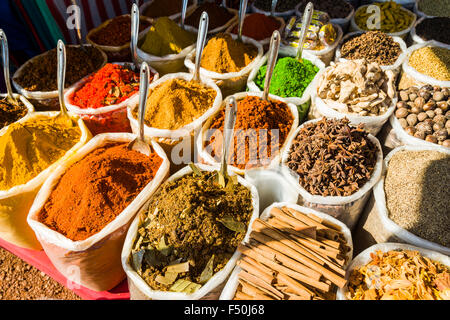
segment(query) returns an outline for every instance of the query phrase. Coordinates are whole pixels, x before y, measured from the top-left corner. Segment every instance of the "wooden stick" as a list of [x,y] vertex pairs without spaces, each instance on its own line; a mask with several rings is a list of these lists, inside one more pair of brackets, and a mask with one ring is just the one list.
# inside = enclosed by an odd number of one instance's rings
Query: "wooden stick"
[[295,230],[299,230],[303,229],[309,226],[304,223],[298,220],[287,214],[278,208],[273,208],[271,209],[270,214],[275,217],[276,217],[280,220],[291,225],[294,229]]
[[239,281],[242,287],[242,292],[253,297],[254,297],[255,300],[276,300],[275,297],[268,295],[263,291],[250,284],[249,283],[242,280]]
[[268,224],[284,232],[291,232],[298,233],[307,237],[309,237],[315,239],[316,237],[317,232],[316,231],[316,227],[312,226],[308,226],[301,228],[293,229],[293,227],[289,225],[285,224],[280,220],[275,217],[268,220]]
[[255,260],[247,256],[243,256],[240,260],[247,262],[249,264],[254,266],[263,272],[270,275],[275,276],[275,272],[271,269],[267,267]]
[[291,234],[290,237],[294,239],[303,245],[317,252],[330,257],[335,258],[339,255],[339,251],[336,251],[328,249],[323,249],[318,245],[300,236]]
[[257,267],[251,264],[244,260],[238,260],[237,265],[247,272],[256,276],[262,280],[270,284],[272,284],[275,279],[274,275],[273,274],[269,274],[263,271]]
[[238,275],[240,278],[246,281],[254,286],[259,289],[263,291],[267,290],[268,291],[274,296],[278,298],[278,299],[282,299],[285,295],[279,291],[272,286],[256,276],[249,273],[244,270],[242,270]]
[[238,250],[242,253],[260,262],[278,272],[284,273],[297,280],[307,284],[318,289],[322,290],[326,292],[329,290],[330,286],[324,283],[310,278],[300,273],[278,264],[272,260],[268,259],[261,254],[256,251],[251,247],[241,244],[238,245]]
[[280,272],[277,276],[277,281],[280,283],[285,284],[297,294],[300,296],[306,297],[309,301],[313,295],[313,293],[302,285],[293,279],[288,276],[281,273]]
[[255,298],[251,296],[242,292],[243,291],[238,290],[235,295],[234,300],[252,300]]
[[[307,266],[302,260],[307,259],[307,258],[299,254],[295,251],[283,245],[278,242],[274,241],[269,237],[257,232],[251,232],[250,237],[259,242],[253,246],[263,251],[268,252],[275,255],[275,260],[280,262],[283,265],[293,270],[304,274],[316,280],[320,280],[322,274]],[[280,252],[285,252],[288,256],[287,256]]]
[[334,248],[339,250],[343,249],[341,247],[341,243],[337,241],[330,240],[320,236],[318,236],[317,235],[316,240]]

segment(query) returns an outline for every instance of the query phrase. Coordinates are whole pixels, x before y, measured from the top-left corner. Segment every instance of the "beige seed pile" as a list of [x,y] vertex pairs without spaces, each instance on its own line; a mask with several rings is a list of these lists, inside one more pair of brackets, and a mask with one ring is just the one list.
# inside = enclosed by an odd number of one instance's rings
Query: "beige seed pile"
[[384,186],[386,195],[386,200],[389,218],[403,228],[422,238],[450,248],[450,199],[449,195],[450,177],[450,155],[435,151],[426,151],[401,151],[396,153],[389,162]]
[[417,70],[419,72],[426,75],[438,80],[443,81],[450,81],[450,50],[445,48],[439,47],[424,47],[414,51],[411,55],[409,61],[410,66]]

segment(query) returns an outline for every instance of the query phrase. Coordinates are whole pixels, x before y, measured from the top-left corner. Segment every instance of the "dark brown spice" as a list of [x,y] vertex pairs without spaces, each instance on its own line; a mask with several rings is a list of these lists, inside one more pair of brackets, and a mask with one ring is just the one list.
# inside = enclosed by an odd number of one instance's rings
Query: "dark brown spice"
[[6,98],[0,100],[0,129],[12,123],[17,121],[26,115],[28,111],[25,105],[19,100],[17,100],[17,104],[12,104],[8,102]]
[[340,120],[323,118],[317,122],[312,122],[304,126],[293,141],[287,163],[289,168],[299,175],[299,184],[313,195],[330,196],[348,196],[353,194],[371,178],[377,159],[378,147],[368,139],[368,133],[364,130],[362,125],[355,127],[349,125],[349,120],[345,118]]
[[[349,15],[353,8],[351,4],[344,0],[303,0],[298,10],[303,13],[304,10],[308,2],[312,2],[314,6],[314,10],[322,11],[328,13],[331,19],[340,18],[345,18]],[[278,1],[281,2],[283,1]]]
[[433,40],[441,42],[441,43],[450,44],[450,17],[437,17],[433,18],[427,18],[423,20],[423,21],[416,25],[415,30],[417,35],[421,38],[426,41]]
[[212,30],[225,25],[229,20],[233,18],[233,14],[225,8],[217,5],[215,3],[205,2],[205,3],[196,8],[196,10],[186,18],[185,23],[196,28],[198,28],[201,15],[202,15],[203,11],[207,11],[209,18],[209,25],[208,30]]

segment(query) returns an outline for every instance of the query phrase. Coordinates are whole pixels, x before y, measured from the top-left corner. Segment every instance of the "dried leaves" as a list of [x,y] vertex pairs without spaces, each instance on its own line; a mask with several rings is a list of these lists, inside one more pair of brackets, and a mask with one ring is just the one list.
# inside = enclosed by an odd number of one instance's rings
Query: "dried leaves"
[[337,120],[324,118],[321,120],[304,126],[293,141],[287,163],[289,168],[299,175],[299,184],[313,195],[330,196],[348,196],[354,193],[369,180],[373,172],[377,159],[377,147],[368,138],[368,134],[361,126],[351,127],[348,119]]

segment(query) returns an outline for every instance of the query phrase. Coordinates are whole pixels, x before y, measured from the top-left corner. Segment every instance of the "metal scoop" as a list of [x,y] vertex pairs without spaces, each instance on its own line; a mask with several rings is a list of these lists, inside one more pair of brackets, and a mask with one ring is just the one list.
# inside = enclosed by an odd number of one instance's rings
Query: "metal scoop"
[[139,67],[139,58],[137,52],[137,48],[139,29],[140,18],[139,15],[139,11],[138,7],[136,3],[133,3],[131,11],[131,40],[130,44],[132,60],[134,64],[134,71],[137,71]]
[[296,59],[300,61],[302,61],[302,53],[306,36],[306,34],[311,23],[312,17],[314,10],[314,8],[313,3],[310,2],[306,5],[302,19],[302,28],[300,33],[299,44],[297,51]]
[[187,8],[188,2],[188,0],[183,0],[182,4],[181,17],[181,28],[185,29],[185,21]]
[[200,64],[203,51],[206,41],[206,37],[208,29],[209,19],[207,12],[204,11],[201,16],[199,24],[198,34],[196,46],[195,67],[193,79],[195,81],[200,81]]
[[271,9],[271,16],[274,16],[275,15],[275,11],[278,1],[279,0],[272,0]]
[[3,72],[4,74],[5,82],[7,89],[7,101],[12,104],[17,105],[18,101],[14,98],[10,80],[9,65],[9,52],[7,38],[3,30],[1,28],[0,30],[0,35],[2,51]]
[[128,149],[137,151],[144,154],[148,156],[151,154],[151,149],[150,145],[145,142],[144,137],[144,118],[145,112],[148,96],[148,91],[150,71],[147,63],[143,62],[141,66],[140,73],[139,101],[138,117],[139,127],[139,133],[133,141],[128,144]]
[[[76,31],[78,42],[82,50],[87,54],[88,54],[88,52],[83,43],[81,33],[81,27],[79,24],[79,19],[75,19],[76,23]],[[77,2],[76,0],[72,0],[72,4],[76,6],[78,6]]]
[[278,30],[275,30],[272,35],[269,48],[267,67],[265,78],[263,96],[262,94],[262,99],[268,101],[269,91],[274,68],[277,60],[280,43],[281,36]]
[[68,115],[67,110],[64,99],[65,78],[66,70],[66,53],[65,46],[62,40],[58,40],[57,49],[57,78],[58,94],[60,106],[60,112],[58,117],[67,119],[68,126],[72,126],[72,118]]
[[238,40],[241,41],[242,41],[242,34],[243,26],[245,18],[247,8],[248,0],[241,0],[240,3],[239,11],[238,34]]

